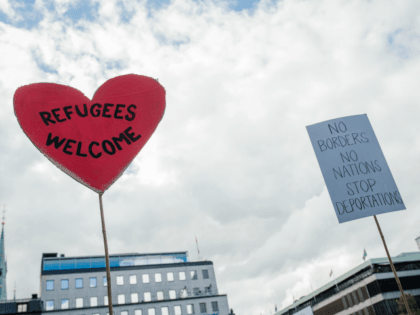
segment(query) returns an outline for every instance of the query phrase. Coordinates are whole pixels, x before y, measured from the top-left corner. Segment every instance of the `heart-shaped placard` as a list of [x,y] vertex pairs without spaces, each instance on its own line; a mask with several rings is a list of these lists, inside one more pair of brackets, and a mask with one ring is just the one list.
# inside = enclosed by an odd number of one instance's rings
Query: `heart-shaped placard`
[[92,100],[88,98],[79,90],[63,85],[48,83],[36,83],[18,88],[14,95],[14,110],[22,129],[36,147],[59,168],[78,181],[98,193],[102,193],[112,185],[121,175],[152,135],[163,116],[165,108],[165,89],[155,80],[145,76],[131,74],[113,78],[107,81],[96,91]]

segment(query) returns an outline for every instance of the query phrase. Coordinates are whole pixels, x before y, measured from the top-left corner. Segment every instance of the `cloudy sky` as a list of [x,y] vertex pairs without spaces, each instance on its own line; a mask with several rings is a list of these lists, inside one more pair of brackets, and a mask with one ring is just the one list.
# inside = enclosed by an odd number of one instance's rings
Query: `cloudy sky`
[[238,314],[272,314],[275,304],[281,309],[311,291],[310,281],[315,289],[328,282],[331,267],[337,277],[361,263],[364,247],[371,258],[386,256],[372,216],[339,225],[305,127],[320,121],[367,112],[408,210],[378,216],[392,255],[418,250],[414,240],[420,233],[420,181],[418,164],[420,160],[420,104],[419,91],[420,55],[420,3],[415,0],[283,0],[200,0],[14,1],[0,0],[0,204],[7,204],[5,232],[8,264],[7,284],[9,298],[13,298],[13,287],[16,282],[17,298],[25,298],[38,291],[42,252],[59,252],[67,256],[104,254],[97,194],[75,181],[52,164],[35,148],[19,127],[13,111],[13,94],[19,86],[37,82],[52,82],[72,86],[91,98],[95,90],[108,79],[122,74],[135,73],[157,78],[166,89],[167,105],[165,116],[152,137],[125,173],[103,196],[110,253],[188,251],[191,260],[198,260],[195,241],[196,235],[203,258],[214,261],[220,293],[228,293],[229,306]]

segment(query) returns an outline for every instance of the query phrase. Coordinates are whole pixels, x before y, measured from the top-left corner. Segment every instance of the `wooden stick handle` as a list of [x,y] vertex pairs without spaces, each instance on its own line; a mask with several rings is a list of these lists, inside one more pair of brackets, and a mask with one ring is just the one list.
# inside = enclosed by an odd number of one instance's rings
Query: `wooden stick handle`
[[102,193],[99,194],[100,211],[101,215],[102,229],[104,241],[105,253],[106,269],[107,281],[108,301],[109,315],[113,315],[112,295],[111,288],[111,284],[110,265],[109,260],[108,245],[107,241],[105,224],[103,208],[102,197]]
[[393,263],[390,256],[385,240],[378,221],[376,215],[374,215],[374,218],[377,226],[384,245],[388,259],[389,259],[390,265],[393,272],[398,286],[400,291],[403,298],[404,303],[406,307],[407,313],[408,315],[412,315],[411,311],[409,307],[408,302],[402,288],[400,281]]

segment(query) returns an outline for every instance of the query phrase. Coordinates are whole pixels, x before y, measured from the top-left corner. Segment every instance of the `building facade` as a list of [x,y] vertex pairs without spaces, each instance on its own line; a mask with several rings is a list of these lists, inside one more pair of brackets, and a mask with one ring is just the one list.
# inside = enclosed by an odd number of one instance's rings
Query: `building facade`
[[[163,315],[214,314],[227,315],[229,311],[227,296],[223,294],[219,294],[212,262],[208,261],[189,262],[187,252],[175,253],[110,255],[112,300],[114,315]],[[49,314],[58,313],[62,315],[108,315],[108,301],[106,273],[104,256],[76,257],[59,257],[55,254],[43,254],[41,269],[41,297],[44,307],[44,312]]]
[[[292,315],[310,306],[314,315],[391,315],[398,314],[398,306],[397,301],[401,296],[387,257],[369,260],[360,265],[308,295],[301,298],[288,307],[280,311],[275,313],[275,315]],[[415,252],[411,253],[404,253],[398,256],[392,258],[395,267],[404,291],[407,294],[411,294],[415,299],[419,307],[420,305],[420,252]]]

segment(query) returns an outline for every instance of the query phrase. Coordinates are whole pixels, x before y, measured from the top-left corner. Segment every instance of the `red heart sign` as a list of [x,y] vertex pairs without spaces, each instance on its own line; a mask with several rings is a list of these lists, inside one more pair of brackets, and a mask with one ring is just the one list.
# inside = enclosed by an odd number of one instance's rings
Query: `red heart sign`
[[145,76],[131,74],[113,78],[107,81],[96,91],[92,100],[88,98],[79,90],[63,85],[48,83],[37,83],[21,87],[16,90],[14,97],[14,104],[15,114],[24,132],[38,149],[59,168],[75,179],[98,193],[102,193],[112,185],[121,175],[152,135],[163,116],[165,108],[165,89],[155,80]]

